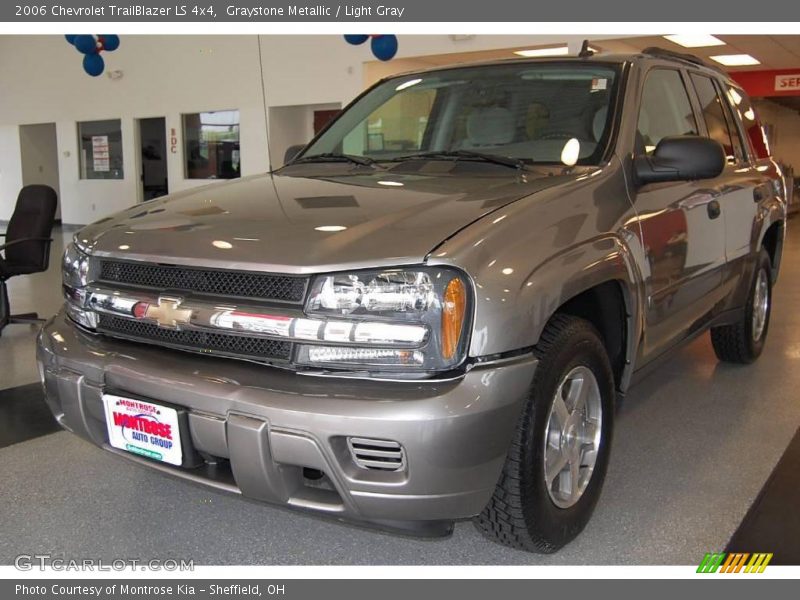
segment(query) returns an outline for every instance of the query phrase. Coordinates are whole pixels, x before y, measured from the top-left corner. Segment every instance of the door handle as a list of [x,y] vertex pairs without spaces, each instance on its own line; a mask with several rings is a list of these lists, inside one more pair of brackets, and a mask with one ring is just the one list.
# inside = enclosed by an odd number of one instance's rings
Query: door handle
[[712,200],[707,203],[707,209],[708,217],[713,220],[719,217],[721,213],[721,209],[719,201],[716,200]]

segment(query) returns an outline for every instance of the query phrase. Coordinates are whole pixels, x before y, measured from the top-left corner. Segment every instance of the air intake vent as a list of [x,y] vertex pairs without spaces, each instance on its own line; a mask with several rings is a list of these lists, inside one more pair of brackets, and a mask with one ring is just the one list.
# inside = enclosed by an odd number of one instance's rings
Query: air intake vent
[[348,438],[348,446],[354,461],[360,468],[371,470],[390,471],[399,471],[405,469],[405,454],[401,445],[393,441],[361,438]]

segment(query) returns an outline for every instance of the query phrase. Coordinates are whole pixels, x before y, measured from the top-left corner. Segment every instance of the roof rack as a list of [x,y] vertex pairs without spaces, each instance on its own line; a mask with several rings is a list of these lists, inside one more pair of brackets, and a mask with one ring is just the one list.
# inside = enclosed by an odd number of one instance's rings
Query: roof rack
[[692,54],[673,51],[659,47],[649,47],[642,50],[642,54],[650,56],[679,60],[698,66],[709,68],[721,73],[727,75],[724,70],[705,61],[701,58]]

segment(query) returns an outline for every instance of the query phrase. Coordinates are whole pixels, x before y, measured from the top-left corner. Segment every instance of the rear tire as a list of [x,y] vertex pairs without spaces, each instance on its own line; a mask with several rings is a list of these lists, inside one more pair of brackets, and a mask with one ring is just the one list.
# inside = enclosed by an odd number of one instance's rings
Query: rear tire
[[576,537],[585,527],[599,498],[608,463],[613,424],[614,398],[614,378],[607,354],[598,331],[586,320],[558,313],[548,323],[534,352],[539,360],[528,400],[519,421],[502,473],[490,502],[475,520],[476,528],[492,540],[514,548],[541,553],[555,552]]
[[743,316],[738,322],[728,325],[711,328],[711,340],[716,356],[722,361],[741,364],[753,363],[762,353],[768,330],[772,301],[771,262],[768,253],[762,247],[757,259]]

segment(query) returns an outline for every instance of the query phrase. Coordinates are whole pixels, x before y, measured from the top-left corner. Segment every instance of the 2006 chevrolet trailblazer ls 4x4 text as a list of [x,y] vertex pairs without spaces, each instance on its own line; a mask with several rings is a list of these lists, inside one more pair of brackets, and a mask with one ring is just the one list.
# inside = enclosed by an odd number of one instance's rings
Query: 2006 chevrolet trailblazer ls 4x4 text
[[457,519],[473,518],[481,532],[512,547],[552,553],[580,533],[598,500],[609,459],[615,403],[640,370],[686,340],[709,329],[719,359],[748,364],[760,355],[768,331],[772,286],[778,274],[784,237],[785,189],[747,95],[723,74],[690,57],[652,49],[636,55],[512,61],[444,68],[385,79],[362,94],[312,142],[274,172],[152,200],[85,227],[66,251],[63,270],[65,309],[43,328],[37,349],[48,402],[62,426],[112,452],[165,472],[254,498],[420,535],[446,534]]

